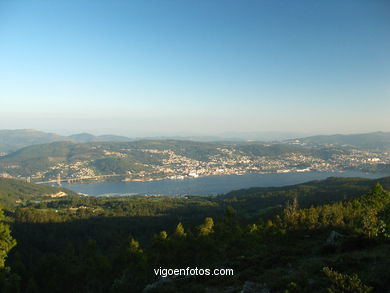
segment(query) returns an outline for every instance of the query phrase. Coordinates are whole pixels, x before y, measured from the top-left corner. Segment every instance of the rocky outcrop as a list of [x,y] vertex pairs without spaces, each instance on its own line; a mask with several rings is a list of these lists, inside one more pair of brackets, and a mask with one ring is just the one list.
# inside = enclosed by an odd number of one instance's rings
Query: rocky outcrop
[[338,244],[343,237],[343,235],[333,230],[329,235],[326,241],[326,244],[329,245],[334,246]]

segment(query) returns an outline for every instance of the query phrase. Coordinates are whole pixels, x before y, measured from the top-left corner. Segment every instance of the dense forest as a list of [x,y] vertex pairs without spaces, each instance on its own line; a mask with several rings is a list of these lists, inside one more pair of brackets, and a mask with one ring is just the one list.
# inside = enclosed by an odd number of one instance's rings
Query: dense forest
[[[390,264],[390,193],[390,177],[375,180],[352,178],[336,178],[277,188],[255,188],[231,192],[225,195],[210,197],[156,197],[94,198],[72,194],[59,198],[49,197],[61,189],[46,190],[36,185],[8,179],[0,181],[0,196],[16,194],[14,204],[5,206],[1,215],[0,236],[0,292],[242,292],[332,292],[386,292],[390,286],[390,274],[388,268]],[[234,276],[185,276],[161,278],[154,273],[155,269],[188,268],[233,269]]]

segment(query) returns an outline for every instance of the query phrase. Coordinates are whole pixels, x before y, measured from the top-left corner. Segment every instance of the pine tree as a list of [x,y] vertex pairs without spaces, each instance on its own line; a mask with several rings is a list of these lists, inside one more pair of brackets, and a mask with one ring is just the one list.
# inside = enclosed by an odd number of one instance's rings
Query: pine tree
[[19,276],[12,272],[11,272],[10,268],[5,266],[5,261],[9,251],[16,245],[16,241],[11,235],[11,231],[8,225],[3,223],[4,219],[4,215],[2,210],[0,208],[0,292],[19,292]]
[[212,218],[210,217],[206,217],[203,224],[199,227],[199,234],[202,236],[206,236],[213,232],[214,222]]
[[11,231],[9,227],[10,226],[3,223],[4,219],[4,215],[2,210],[0,210],[0,269],[3,269],[5,266],[5,260],[7,256],[9,251],[16,245],[16,241],[11,235]]
[[332,285],[328,290],[329,293],[369,293],[373,291],[373,288],[366,285],[362,282],[356,274],[351,276],[337,272],[328,267],[324,267],[323,270],[324,273],[328,278],[331,281]]
[[166,240],[168,237],[168,235],[166,231],[161,231],[158,236],[158,239],[161,240]]
[[174,234],[175,236],[181,238],[181,237],[185,237],[186,235],[185,231],[184,233],[184,228],[182,224],[183,223],[178,223],[178,225],[176,227]]

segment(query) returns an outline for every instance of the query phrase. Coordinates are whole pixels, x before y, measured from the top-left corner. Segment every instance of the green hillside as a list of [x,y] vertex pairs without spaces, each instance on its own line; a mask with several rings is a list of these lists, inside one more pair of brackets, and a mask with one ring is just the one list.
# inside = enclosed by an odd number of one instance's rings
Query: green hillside
[[[163,140],[149,140],[145,140],[114,142],[97,142],[77,143],[69,141],[64,141],[28,146],[7,155],[0,157],[0,172],[9,177],[23,178],[31,177],[32,182],[41,182],[54,181],[60,173],[62,179],[68,180],[147,180],[185,178],[204,176],[253,173],[299,172],[312,170],[322,172],[326,171],[330,172],[348,170],[354,170],[375,173],[387,174],[390,166],[390,160],[386,152],[380,151],[367,151],[338,144],[334,145],[313,145],[302,142],[280,143],[273,143],[267,144],[255,142],[237,143],[212,143],[169,139]],[[79,135],[87,140],[90,136],[86,134]]]
[[68,195],[72,195],[76,196],[78,194],[68,189],[63,188],[59,188],[46,185],[42,185],[30,183],[18,180],[2,178],[0,176],[0,204],[4,207],[10,209],[14,209],[17,200],[23,202],[27,200],[40,198],[56,194],[60,192],[64,192]]
[[317,180],[295,185],[279,187],[257,187],[233,191],[217,198],[241,211],[242,214],[253,215],[258,215],[269,210],[271,208],[278,210],[282,208],[287,202],[297,198],[301,207],[307,207],[331,203],[336,201],[351,200],[367,192],[374,187],[376,183],[380,183],[385,189],[390,190],[390,177],[386,177],[377,179],[354,178],[331,177],[324,180]]
[[56,142],[48,144],[36,145],[23,148],[6,156],[0,158],[0,171],[6,172],[12,176],[30,176],[35,173],[45,171],[49,177],[55,177],[58,172],[47,172],[51,167],[62,164],[61,171],[66,178],[68,172],[73,171],[67,169],[72,163],[81,162],[85,168],[89,168],[96,174],[122,174],[128,171],[132,172],[149,171],[153,170],[153,167],[161,165],[164,159],[169,159],[169,154],[165,151],[170,151],[176,156],[189,160],[195,160],[201,162],[208,162],[213,157],[227,158],[230,157],[219,149],[223,148],[229,150],[234,154],[238,155],[257,156],[281,156],[288,153],[298,152],[301,153],[308,152],[298,147],[276,145],[268,146],[259,145],[237,146],[231,145],[227,146],[214,143],[206,143],[189,141],[169,140],[141,140],[132,142],[81,143],[65,142]]

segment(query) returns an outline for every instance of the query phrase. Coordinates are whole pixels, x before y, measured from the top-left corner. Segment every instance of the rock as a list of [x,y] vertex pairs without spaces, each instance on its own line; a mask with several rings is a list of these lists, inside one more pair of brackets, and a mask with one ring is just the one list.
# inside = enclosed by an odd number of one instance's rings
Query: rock
[[240,293],[269,293],[269,289],[267,288],[265,284],[261,284],[249,281],[246,281],[243,286],[242,291],[241,289]]
[[343,235],[333,230],[328,237],[326,241],[326,244],[335,246],[343,236]]

